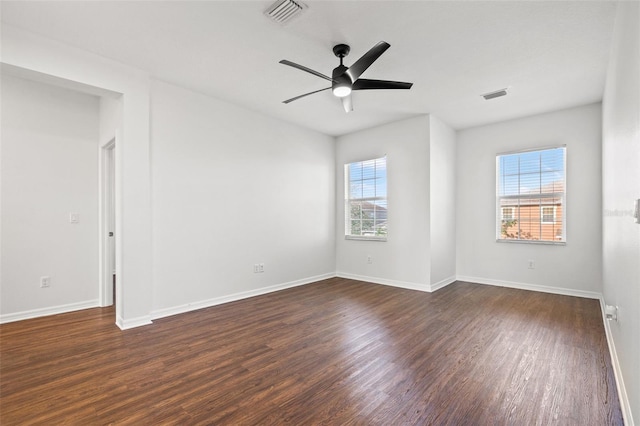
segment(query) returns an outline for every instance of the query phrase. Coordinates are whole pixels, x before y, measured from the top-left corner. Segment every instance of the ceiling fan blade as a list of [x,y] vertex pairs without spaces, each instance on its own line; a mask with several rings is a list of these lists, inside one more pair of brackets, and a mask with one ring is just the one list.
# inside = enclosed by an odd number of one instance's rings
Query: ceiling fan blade
[[352,96],[350,95],[346,96],[341,98],[342,102],[344,108],[346,113],[353,111]]
[[387,42],[381,41],[372,48],[353,64],[346,72],[349,76],[354,83],[364,71],[387,50],[390,46]]
[[386,89],[410,89],[414,83],[399,82],[395,81],[377,80],[362,79],[358,79],[353,83],[352,90],[363,90]]
[[321,73],[306,67],[287,60],[280,60],[279,63],[293,67],[309,73],[317,76],[332,82],[334,81],[332,78],[325,75]]
[[325,88],[311,92],[301,95],[295,97],[287,100],[283,101],[284,104],[287,104],[298,99],[305,97],[312,94],[327,90],[331,89],[331,87],[327,87],[329,88]]

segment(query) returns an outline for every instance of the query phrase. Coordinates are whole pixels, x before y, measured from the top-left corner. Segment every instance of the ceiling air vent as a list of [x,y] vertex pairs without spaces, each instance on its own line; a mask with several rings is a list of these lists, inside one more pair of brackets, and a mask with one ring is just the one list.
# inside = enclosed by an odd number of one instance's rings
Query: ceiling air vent
[[485,100],[490,100],[499,97],[507,95],[507,88],[492,92],[481,95]]
[[265,11],[265,15],[277,23],[282,24],[287,23],[305,10],[307,6],[301,2],[290,0],[278,0]]

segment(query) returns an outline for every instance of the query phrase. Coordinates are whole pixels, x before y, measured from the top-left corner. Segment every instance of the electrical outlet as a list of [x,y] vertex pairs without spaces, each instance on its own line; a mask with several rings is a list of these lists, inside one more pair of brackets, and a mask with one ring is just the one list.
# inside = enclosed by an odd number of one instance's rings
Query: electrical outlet
[[75,224],[79,223],[79,214],[77,213],[70,213],[69,218],[69,222],[73,224]]
[[372,256],[370,255],[368,255],[367,258],[367,264],[372,264],[373,262]]
[[40,277],[40,287],[42,288],[46,288],[50,287],[50,277],[48,276],[44,276]]
[[533,260],[528,260],[528,269],[535,269],[535,261]]
[[260,263],[259,266],[259,272],[262,273],[264,272],[264,263]]

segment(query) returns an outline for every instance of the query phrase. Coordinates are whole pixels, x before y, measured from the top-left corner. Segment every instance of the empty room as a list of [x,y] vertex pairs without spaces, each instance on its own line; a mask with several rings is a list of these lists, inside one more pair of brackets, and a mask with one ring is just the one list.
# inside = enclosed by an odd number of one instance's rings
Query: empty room
[[1,1],[0,10],[0,425],[151,425],[633,425],[640,422],[640,2],[636,1],[176,1]]

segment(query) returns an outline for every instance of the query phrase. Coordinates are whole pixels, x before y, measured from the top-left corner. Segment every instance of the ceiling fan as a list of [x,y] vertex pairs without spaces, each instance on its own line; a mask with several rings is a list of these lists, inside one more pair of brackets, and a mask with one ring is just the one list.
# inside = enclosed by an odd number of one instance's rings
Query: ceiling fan
[[312,94],[331,89],[334,96],[341,98],[346,113],[353,111],[351,96],[353,90],[401,89],[410,89],[414,83],[399,82],[395,81],[363,79],[359,78],[362,73],[374,63],[390,46],[387,42],[381,41],[372,48],[354,63],[349,68],[343,64],[343,58],[347,56],[350,51],[350,46],[343,44],[339,44],[333,47],[333,52],[340,60],[340,65],[333,70],[332,77],[327,76],[321,73],[306,67],[287,60],[281,60],[279,63],[293,67],[317,76],[332,82],[332,86],[311,92],[283,101],[286,104]]

